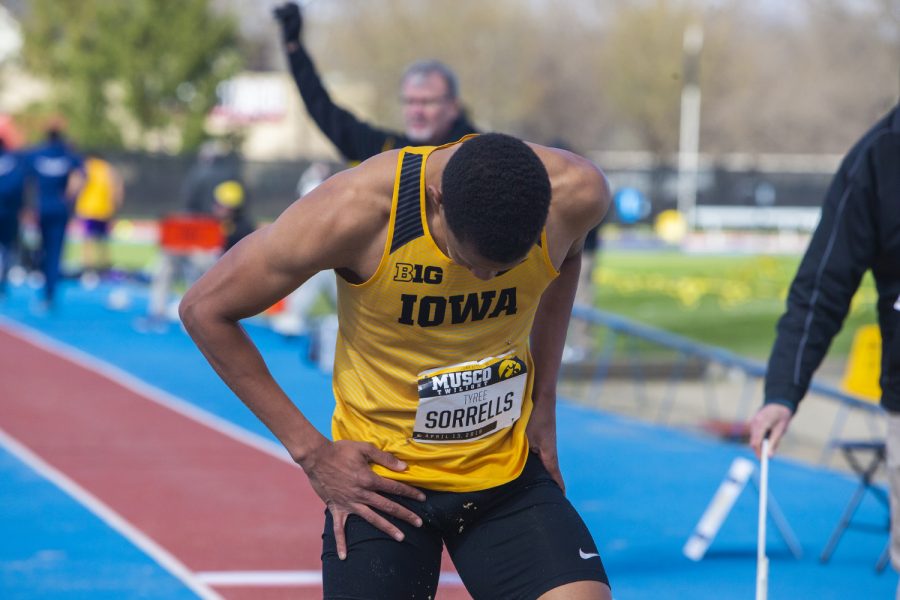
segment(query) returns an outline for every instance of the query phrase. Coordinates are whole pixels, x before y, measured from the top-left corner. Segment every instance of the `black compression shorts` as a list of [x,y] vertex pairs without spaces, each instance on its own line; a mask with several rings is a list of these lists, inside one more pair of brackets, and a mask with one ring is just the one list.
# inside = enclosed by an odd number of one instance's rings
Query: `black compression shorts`
[[348,554],[343,562],[337,557],[332,518],[327,509],[323,540],[323,583],[325,600],[398,600],[434,598],[440,572],[442,548],[444,543],[464,584],[475,600],[534,599],[556,587],[578,581],[598,581],[608,585],[608,580],[595,544],[585,524],[544,467],[537,455],[531,454],[521,475],[509,483],[483,491],[462,493],[425,490],[426,500],[421,502],[395,496],[388,496],[419,515],[424,522],[420,528],[386,515],[407,537],[399,543],[356,515],[350,515],[346,523]]

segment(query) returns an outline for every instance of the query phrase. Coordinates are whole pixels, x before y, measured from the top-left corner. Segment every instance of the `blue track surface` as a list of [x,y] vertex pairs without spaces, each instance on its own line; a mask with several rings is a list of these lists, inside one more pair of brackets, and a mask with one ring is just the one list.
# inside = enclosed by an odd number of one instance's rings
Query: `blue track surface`
[[5,600],[43,598],[78,598],[102,600],[116,600],[124,598],[171,599],[176,600],[196,597],[184,585],[82,506],[0,447],[0,586],[0,596]]
[[[750,456],[743,448],[562,403],[558,413],[559,449],[569,496],[581,512],[598,542],[617,600],[675,598],[706,599],[753,598],[755,581],[757,500],[753,488],[745,490],[704,560],[694,563],[681,555],[682,547],[736,456]],[[11,455],[0,451],[0,598],[190,598],[190,592],[95,517]],[[28,310],[30,291],[18,288],[0,309],[0,314],[110,363],[151,384],[254,432],[272,437],[218,379],[178,325],[162,333],[139,333],[131,326],[145,305],[138,290],[132,292],[134,302],[126,312],[104,308],[107,286],[88,292],[70,285],[65,290],[63,307],[48,315],[34,315]],[[795,561],[770,524],[768,551],[770,559],[770,599],[892,598],[898,578],[891,570],[878,576],[873,567],[886,541],[886,534],[848,530],[828,566],[819,564],[817,558],[856,484],[843,474],[777,460],[770,464],[770,487],[803,546],[805,557]],[[251,325],[250,330],[276,377],[318,428],[327,433],[332,404],[329,380],[300,359],[304,345]],[[857,513],[859,522],[885,523],[885,511],[869,498]]]

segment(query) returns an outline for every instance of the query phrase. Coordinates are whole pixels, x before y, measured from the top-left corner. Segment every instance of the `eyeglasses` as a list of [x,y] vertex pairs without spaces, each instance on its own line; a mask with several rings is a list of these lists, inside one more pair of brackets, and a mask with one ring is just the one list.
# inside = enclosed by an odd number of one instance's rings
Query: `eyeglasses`
[[414,98],[401,96],[400,101],[404,106],[417,106],[425,108],[436,106],[450,100],[450,96],[445,95],[427,98]]

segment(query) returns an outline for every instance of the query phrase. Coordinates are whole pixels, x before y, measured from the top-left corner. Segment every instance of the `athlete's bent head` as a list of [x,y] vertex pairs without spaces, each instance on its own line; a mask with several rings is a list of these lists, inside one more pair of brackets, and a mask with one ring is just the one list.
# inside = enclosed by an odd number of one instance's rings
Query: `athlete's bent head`
[[482,257],[496,263],[510,264],[525,257],[533,245],[537,243],[547,218],[551,195],[551,184],[545,167],[534,151],[522,141],[508,135],[493,133],[478,136],[463,142],[449,160],[442,175],[441,186],[442,203],[445,220],[455,238],[471,247]]

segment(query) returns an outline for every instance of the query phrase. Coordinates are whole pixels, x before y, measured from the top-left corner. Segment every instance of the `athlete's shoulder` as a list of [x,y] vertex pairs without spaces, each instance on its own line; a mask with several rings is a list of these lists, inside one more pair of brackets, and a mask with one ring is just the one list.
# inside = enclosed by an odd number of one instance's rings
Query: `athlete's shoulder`
[[328,192],[329,203],[338,213],[346,224],[355,227],[379,226],[389,220],[395,182],[397,175],[400,150],[390,150],[370,158],[350,169],[340,172],[321,185],[322,192]]
[[345,172],[348,176],[348,182],[356,189],[362,190],[369,194],[377,194],[391,199],[395,180],[399,166],[399,158],[403,150],[395,149],[383,152],[367,159],[353,168]]
[[530,144],[544,164],[551,182],[552,191],[551,208],[551,216],[562,219],[573,224],[581,224],[586,231],[597,225],[606,213],[610,203],[610,194],[608,182],[601,169],[591,161],[584,157],[567,150]]
[[[337,268],[349,269],[363,277],[380,257],[390,219],[393,185],[398,157],[398,151],[390,151],[371,158],[357,166],[335,174],[289,206],[273,224],[268,235],[273,251],[303,265],[319,270]],[[297,239],[300,231],[305,234]]]

